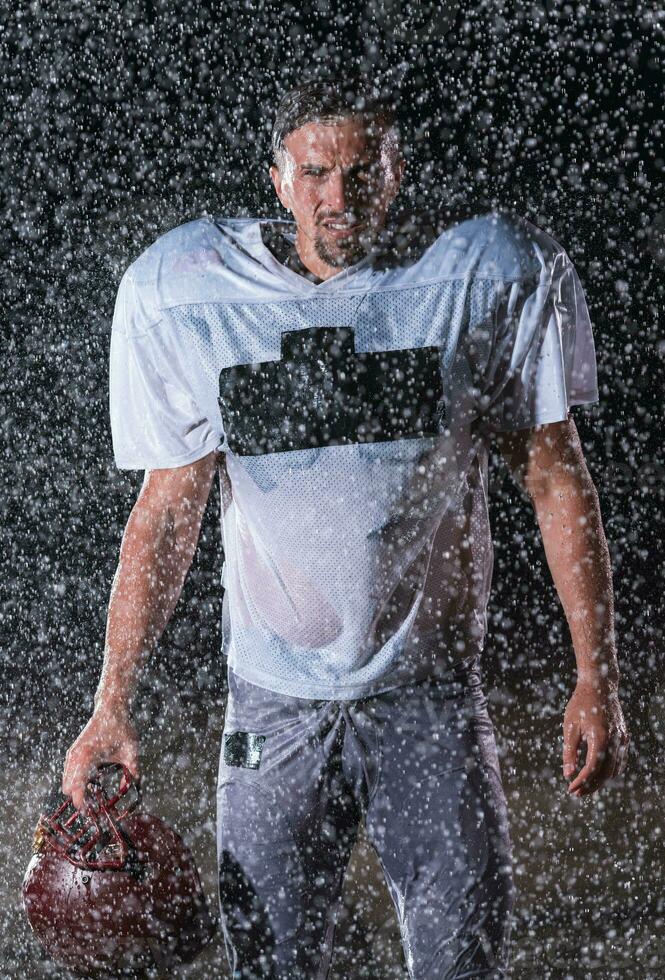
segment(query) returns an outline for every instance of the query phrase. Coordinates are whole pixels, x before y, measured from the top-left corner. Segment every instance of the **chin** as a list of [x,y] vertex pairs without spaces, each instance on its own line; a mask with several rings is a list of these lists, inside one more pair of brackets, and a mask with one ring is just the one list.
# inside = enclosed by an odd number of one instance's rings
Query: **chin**
[[363,235],[345,247],[320,237],[316,239],[315,246],[316,253],[320,260],[335,268],[343,268],[353,264],[367,255],[371,247],[371,236]]

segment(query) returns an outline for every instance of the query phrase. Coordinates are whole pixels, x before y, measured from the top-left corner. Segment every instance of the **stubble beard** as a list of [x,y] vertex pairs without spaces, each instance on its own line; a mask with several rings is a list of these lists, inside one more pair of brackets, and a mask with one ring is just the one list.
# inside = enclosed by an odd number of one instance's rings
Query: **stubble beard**
[[321,261],[334,268],[343,269],[361,260],[371,251],[374,237],[366,226],[357,238],[353,238],[346,242],[329,241],[322,232],[315,235],[314,242],[314,249],[317,256]]

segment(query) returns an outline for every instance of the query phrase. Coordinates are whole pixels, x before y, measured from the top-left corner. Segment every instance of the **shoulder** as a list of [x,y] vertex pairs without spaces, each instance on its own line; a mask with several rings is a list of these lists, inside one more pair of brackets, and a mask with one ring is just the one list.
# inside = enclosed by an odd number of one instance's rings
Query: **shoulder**
[[128,332],[141,332],[158,322],[164,309],[178,304],[201,301],[211,282],[219,283],[223,289],[224,283],[243,260],[243,244],[258,223],[255,218],[205,217],[183,223],[160,236],[128,266],[120,282],[113,327]]
[[503,212],[493,211],[465,220],[444,231],[436,241],[439,249],[450,253],[459,274],[515,280],[550,277],[558,256],[565,256],[564,250],[552,237],[525,218],[513,212]]
[[128,267],[126,273],[136,284],[149,283],[167,273],[176,275],[191,271],[211,260],[223,261],[227,251],[233,248],[244,231],[255,224],[255,218],[202,217],[182,224],[161,235]]

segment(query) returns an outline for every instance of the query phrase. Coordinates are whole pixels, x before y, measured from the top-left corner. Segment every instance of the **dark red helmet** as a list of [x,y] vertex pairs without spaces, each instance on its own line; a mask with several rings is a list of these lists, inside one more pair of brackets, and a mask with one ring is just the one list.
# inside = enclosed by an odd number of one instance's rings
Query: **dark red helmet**
[[178,834],[164,820],[137,809],[139,791],[125,766],[102,766],[86,790],[86,811],[76,811],[70,798],[57,792],[37,824],[34,852],[23,882],[23,903],[33,932],[54,959],[76,973],[87,976],[121,975],[125,971],[157,969],[162,973],[194,959],[212,935],[214,929],[193,857]]

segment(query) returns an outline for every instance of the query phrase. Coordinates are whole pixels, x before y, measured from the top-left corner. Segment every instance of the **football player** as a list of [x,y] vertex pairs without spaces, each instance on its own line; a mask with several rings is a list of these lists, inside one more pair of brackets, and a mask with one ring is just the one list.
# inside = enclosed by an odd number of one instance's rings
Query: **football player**
[[110,601],[104,664],[91,720],[68,753],[62,786],[80,805],[86,777],[96,763],[118,761],[138,772],[137,738],[129,708],[141,662],[157,642],[177,601],[194,552],[212,479],[219,473],[224,547],[222,631],[229,687],[218,779],[218,855],[222,927],[233,977],[325,978],[329,971],[343,878],[361,820],[380,861],[395,906],[409,975],[416,980],[507,975],[513,889],[509,827],[496,747],[480,666],[492,569],[492,547],[487,506],[488,447],[495,438],[535,510],[551,572],[569,624],[577,663],[576,686],[565,711],[563,773],[573,796],[590,795],[624,770],[629,739],[619,703],[611,570],[597,499],[569,408],[598,400],[592,329],[580,280],[566,250],[533,224],[505,213],[486,213],[425,234],[423,222],[391,217],[405,165],[394,107],[368,84],[306,82],[282,98],[274,121],[272,182],[289,220],[215,218],[192,221],[164,235],[129,267],[120,284],[112,327],[110,385],[113,444],[118,467],[145,469],[145,480],[126,527]]

